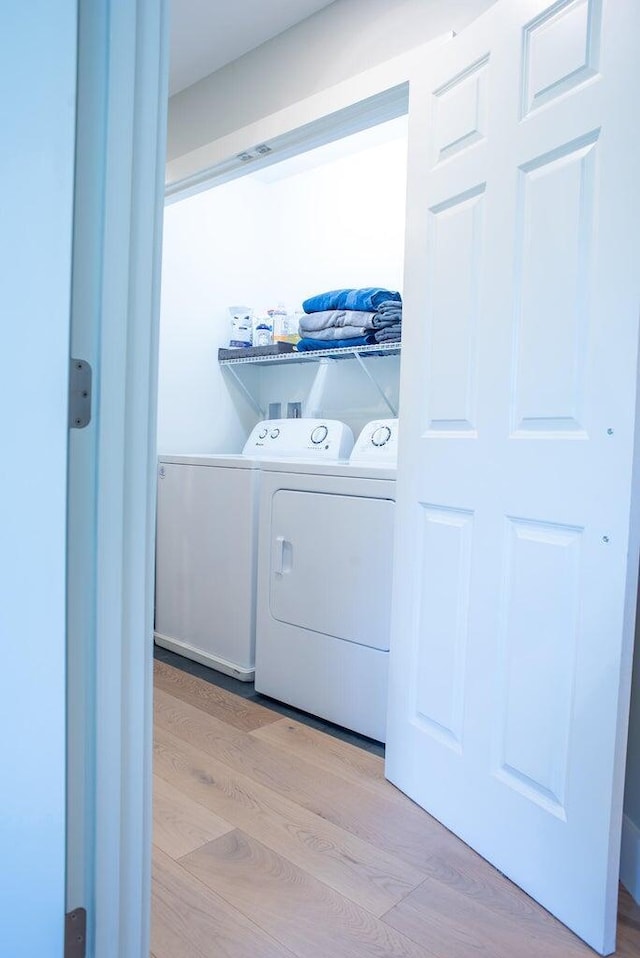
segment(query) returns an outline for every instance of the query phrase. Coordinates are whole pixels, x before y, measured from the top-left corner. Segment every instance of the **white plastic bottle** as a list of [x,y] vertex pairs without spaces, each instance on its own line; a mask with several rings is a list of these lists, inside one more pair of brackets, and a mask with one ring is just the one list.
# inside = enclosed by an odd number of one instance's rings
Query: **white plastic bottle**
[[254,322],[253,331],[253,346],[265,346],[270,345],[274,342],[273,333],[273,323],[271,318],[267,315],[266,317],[257,317]]

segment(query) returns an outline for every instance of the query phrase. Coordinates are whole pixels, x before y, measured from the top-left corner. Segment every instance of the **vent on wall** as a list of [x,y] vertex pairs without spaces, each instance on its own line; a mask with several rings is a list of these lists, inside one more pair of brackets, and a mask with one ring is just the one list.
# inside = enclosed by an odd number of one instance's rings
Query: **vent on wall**
[[266,144],[262,144],[250,150],[244,151],[236,156],[236,159],[241,161],[243,164],[249,162],[261,156],[264,156],[272,152],[272,148]]

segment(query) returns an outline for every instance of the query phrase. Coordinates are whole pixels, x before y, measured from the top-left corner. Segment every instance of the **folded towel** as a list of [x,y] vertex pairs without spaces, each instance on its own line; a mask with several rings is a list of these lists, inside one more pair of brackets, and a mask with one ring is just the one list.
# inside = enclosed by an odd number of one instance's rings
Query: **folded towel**
[[402,306],[393,301],[385,301],[378,306],[374,315],[372,322],[373,328],[382,328],[389,325],[402,322]]
[[359,338],[366,335],[368,330],[361,326],[344,326],[323,328],[316,330],[308,330],[300,326],[299,332],[302,339],[307,337],[318,340],[329,341],[337,341],[346,339]]
[[304,338],[298,341],[296,348],[297,351],[307,351],[342,348],[367,345],[372,344],[372,336],[363,336],[345,340],[319,340],[311,338]]
[[401,341],[401,333],[402,327],[400,323],[392,326],[389,326],[376,330],[374,336],[377,343],[385,342]]
[[358,289],[340,289],[316,295],[304,301],[302,305],[305,313],[311,313],[329,310],[344,309],[372,311],[376,310],[379,304],[390,301],[401,302],[400,293],[380,288],[369,287]]
[[376,308],[376,313],[388,314],[386,313],[396,314],[397,312],[402,310],[402,304],[393,299],[384,301],[378,304]]
[[373,317],[371,328],[375,330],[397,325],[401,322],[401,315],[398,317],[375,313]]
[[316,333],[321,330],[331,327],[349,327],[372,328],[375,313],[366,311],[336,309],[310,313],[302,315],[299,321],[299,330],[302,337],[308,332]]

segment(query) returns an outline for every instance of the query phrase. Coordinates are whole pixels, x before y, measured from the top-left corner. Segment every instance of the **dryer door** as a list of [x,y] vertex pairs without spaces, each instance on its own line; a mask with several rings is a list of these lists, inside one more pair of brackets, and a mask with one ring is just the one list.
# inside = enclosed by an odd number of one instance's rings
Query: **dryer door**
[[301,491],[277,490],[272,501],[270,601],[271,615],[281,622],[377,649],[388,650],[389,646],[394,501],[392,500]]

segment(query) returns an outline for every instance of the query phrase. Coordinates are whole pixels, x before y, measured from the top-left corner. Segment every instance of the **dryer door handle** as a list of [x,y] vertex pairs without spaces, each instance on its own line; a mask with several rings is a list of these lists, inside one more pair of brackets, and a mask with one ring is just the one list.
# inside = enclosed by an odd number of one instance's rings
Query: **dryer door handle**
[[292,543],[283,536],[277,536],[275,540],[276,550],[274,569],[276,575],[282,575],[290,573],[292,569],[292,564],[293,554]]

